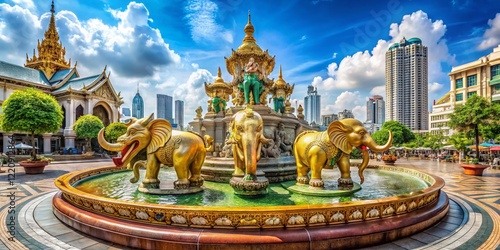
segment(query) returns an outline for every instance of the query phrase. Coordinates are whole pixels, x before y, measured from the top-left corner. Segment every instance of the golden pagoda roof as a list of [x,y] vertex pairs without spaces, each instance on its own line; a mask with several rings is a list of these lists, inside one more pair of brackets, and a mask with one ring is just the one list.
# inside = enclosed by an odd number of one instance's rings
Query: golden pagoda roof
[[[208,96],[210,97],[214,97],[219,93],[223,93],[224,96],[231,94],[233,90],[232,86],[225,82],[224,81],[222,77],[221,69],[219,66],[217,76],[215,79],[214,83],[208,84],[206,82],[204,83],[205,87],[205,91]],[[223,96],[218,96],[221,97]]]
[[271,88],[271,94],[272,92],[273,96],[277,96],[278,92],[279,89],[284,90],[285,96],[285,97],[289,97],[292,93],[294,88],[294,85],[291,85],[284,80],[283,77],[282,72],[282,68],[280,65],[280,70],[279,72],[278,79],[274,82],[272,87]]
[[264,51],[257,45],[256,40],[253,35],[255,30],[253,25],[251,22],[251,16],[249,11],[248,16],[248,22],[244,28],[245,36],[243,39],[242,43],[237,50],[232,50],[232,55],[226,58],[226,66],[228,73],[236,77],[244,68],[244,67],[250,58],[254,58],[255,62],[258,63],[261,68],[263,75],[267,77],[273,70],[275,65],[275,57],[269,55],[268,50]]
[[64,58],[66,51],[62,45],[59,40],[59,36],[56,28],[54,15],[55,11],[54,7],[54,3],[52,0],[51,11],[51,17],[50,21],[49,26],[45,33],[41,43],[38,40],[37,50],[38,48],[38,56],[35,55],[35,50],[33,50],[33,57],[30,59],[26,53],[26,62],[25,67],[36,69],[43,71],[47,78],[50,79],[55,72],[59,70],[66,69],[70,69],[71,59],[68,63]]
[[278,80],[276,80],[274,84],[275,88],[285,88],[285,87],[287,84],[285,80],[283,79],[282,74],[282,68],[280,65],[280,72],[279,70]]
[[249,10],[248,17],[248,22],[244,28],[244,31],[246,34],[243,40],[243,44],[238,47],[237,52],[243,53],[247,53],[262,52],[262,49],[256,44],[256,40],[253,36],[254,31],[255,31],[254,27],[251,22],[251,17],[250,12]]

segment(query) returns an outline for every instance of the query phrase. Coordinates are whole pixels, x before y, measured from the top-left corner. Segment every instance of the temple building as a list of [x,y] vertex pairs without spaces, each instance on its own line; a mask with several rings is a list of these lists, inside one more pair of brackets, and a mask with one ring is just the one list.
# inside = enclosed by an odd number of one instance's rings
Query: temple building
[[[32,57],[26,56],[26,62],[24,66],[12,64],[4,61],[0,61],[0,83],[2,87],[0,98],[1,105],[13,91],[30,87],[38,89],[55,97],[63,110],[64,116],[60,129],[56,134],[49,133],[37,136],[35,145],[40,153],[47,153],[56,152],[64,148],[73,148],[81,144],[75,143],[76,135],[72,128],[75,121],[81,116],[87,114],[92,114],[100,118],[106,126],[120,119],[119,107],[123,103],[120,93],[116,93],[106,72],[106,65],[101,72],[88,76],[80,76],[77,67],[77,63],[71,66],[71,58],[68,62],[65,58],[66,51],[59,40],[59,35],[56,28],[54,4],[52,0],[50,22],[42,40],[37,43],[37,54],[33,51]],[[26,135],[21,132],[14,134],[15,144],[27,141]],[[7,152],[8,138],[11,134],[2,132],[3,137],[2,146],[3,152]]]

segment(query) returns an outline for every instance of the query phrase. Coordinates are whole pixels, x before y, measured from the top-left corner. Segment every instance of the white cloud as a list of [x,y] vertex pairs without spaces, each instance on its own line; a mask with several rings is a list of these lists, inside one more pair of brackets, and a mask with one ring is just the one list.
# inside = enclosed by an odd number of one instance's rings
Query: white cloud
[[30,10],[25,9],[18,5],[11,6],[0,2],[0,49],[0,57],[3,60],[18,64],[24,64],[26,58],[22,56],[27,53],[32,57],[32,52],[36,47],[36,40],[43,35],[42,27],[38,18]]
[[380,85],[382,86],[377,86],[373,88],[370,92],[370,95],[379,95],[384,97],[385,95],[385,85]]
[[[356,119],[364,121],[366,116],[366,104],[365,99],[367,98],[362,97],[359,91],[349,92],[351,91],[345,91],[338,95],[333,104],[327,104],[322,106],[321,114],[333,114],[331,113],[337,114],[342,111],[346,109],[352,111]],[[332,99],[329,93],[321,94],[321,101],[325,100]]]
[[[431,20],[426,13],[420,10],[403,17],[401,22],[391,24],[389,32],[391,40],[379,40],[372,50],[359,51],[350,56],[346,56],[338,63],[334,62],[328,65],[327,70],[328,77],[324,79],[320,76],[313,77],[312,84],[317,87],[320,94],[328,96],[328,98],[322,98],[325,107],[322,111],[323,114],[332,113],[337,113],[345,109],[355,110],[361,116],[356,118],[360,120],[364,120],[366,115],[362,110],[366,110],[365,103],[353,103],[352,99],[357,98],[364,101],[368,95],[378,94],[385,97],[385,54],[389,46],[394,42],[398,42],[404,37],[408,38],[417,37],[421,39],[423,44],[428,47],[429,81],[434,83],[428,86],[436,91],[441,89],[442,85],[437,83],[438,80],[447,77],[447,73],[442,71],[441,62],[451,62],[455,59],[449,53],[444,35],[446,31],[446,26],[442,20]],[[348,90],[335,98],[333,91]]]
[[483,40],[479,46],[478,45],[478,49],[482,50],[490,48],[496,46],[500,44],[500,13],[497,13],[494,19],[492,19],[488,20],[488,24],[491,28],[487,29],[483,35]]
[[[214,77],[208,70],[204,69],[198,69],[191,73],[186,83],[179,84],[173,93],[174,95],[174,99],[184,100],[185,109],[184,112],[187,113],[194,114],[195,109],[199,106],[201,106],[205,113],[206,112],[208,103],[208,97],[205,93],[204,83],[213,83]],[[189,122],[190,120],[186,120]]]
[[209,0],[190,0],[187,1],[184,9],[186,14],[185,17],[187,20],[191,30],[191,35],[193,40],[198,43],[207,41],[214,42],[219,41],[221,39],[229,43],[233,43],[233,35],[231,31],[225,29],[217,23],[217,14],[219,9],[217,4]]
[[35,6],[33,1],[31,0],[13,0],[13,4],[14,3],[19,6],[23,8],[31,10],[35,10]]
[[429,84],[428,89],[429,93],[434,92],[436,92],[442,89],[443,89],[444,85],[436,82],[434,82]]
[[300,39],[300,41],[306,40],[307,38],[306,34],[305,36],[304,34]]

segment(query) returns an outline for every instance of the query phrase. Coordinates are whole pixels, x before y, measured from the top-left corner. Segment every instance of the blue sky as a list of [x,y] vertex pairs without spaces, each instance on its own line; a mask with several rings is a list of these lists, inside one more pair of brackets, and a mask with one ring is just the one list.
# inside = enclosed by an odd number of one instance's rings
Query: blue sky
[[[212,82],[219,66],[223,69],[223,78],[228,83],[231,79],[225,68],[224,58],[240,45],[244,35],[243,29],[247,21],[247,12],[251,11],[254,35],[260,47],[276,57],[276,67],[269,77],[277,79],[278,69],[282,64],[284,80],[295,85],[292,103],[302,104],[308,85],[316,86],[322,98],[322,114],[337,113],[345,109],[351,109],[359,120],[366,120],[366,99],[376,93],[385,97],[384,76],[384,57],[388,47],[402,38],[420,37],[429,50],[429,105],[450,90],[448,74],[452,67],[475,60],[492,52],[500,43],[500,0],[407,1],[403,0],[374,1],[298,0],[230,0],[226,1],[204,0],[147,0],[143,1],[81,0],[60,1],[55,0],[56,23],[62,43],[66,48],[66,58],[78,63],[78,69],[81,75],[99,74],[106,65],[115,89],[121,92],[125,102],[124,106],[129,107],[138,85],[145,102],[146,113],[156,112],[156,93],[166,94],[185,101],[185,121],[191,121],[196,107],[201,105],[206,112],[208,97],[204,94],[203,82]],[[0,60],[22,65],[25,61],[26,53],[30,55],[47,28],[50,15],[51,0],[0,0]]]

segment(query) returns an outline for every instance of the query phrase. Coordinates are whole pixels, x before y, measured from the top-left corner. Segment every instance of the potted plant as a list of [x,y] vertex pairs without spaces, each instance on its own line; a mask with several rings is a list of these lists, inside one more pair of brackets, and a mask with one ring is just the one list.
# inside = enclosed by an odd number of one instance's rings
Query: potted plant
[[386,165],[395,165],[393,164],[397,161],[397,157],[395,155],[391,154],[386,154],[382,156],[382,159]]
[[63,118],[63,113],[61,108],[55,98],[48,94],[42,92],[33,88],[14,91],[2,104],[3,113],[0,118],[1,128],[6,132],[13,132],[17,131],[30,133],[31,143],[33,147],[30,159],[20,162],[20,165],[24,167],[27,174],[36,174],[43,173],[44,168],[51,161],[45,157],[37,155],[37,149],[34,147],[35,143],[35,134],[40,134],[44,133],[57,132],[61,126]]
[[483,175],[484,168],[485,169],[489,167],[489,165],[481,164],[480,165],[479,160],[478,158],[474,158],[468,162],[460,164],[461,167],[464,168],[464,174],[470,175],[481,176]]

